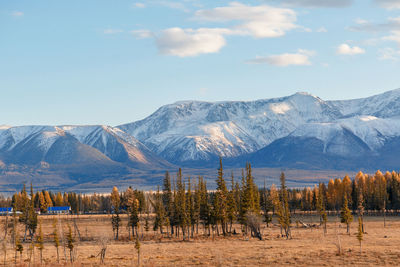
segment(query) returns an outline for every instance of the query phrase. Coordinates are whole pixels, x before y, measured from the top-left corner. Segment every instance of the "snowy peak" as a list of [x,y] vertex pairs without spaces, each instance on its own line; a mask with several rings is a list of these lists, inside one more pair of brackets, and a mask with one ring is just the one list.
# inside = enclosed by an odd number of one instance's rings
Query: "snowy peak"
[[[171,161],[180,163],[201,160],[210,160],[219,156],[228,157],[234,157],[253,152],[269,145],[276,140],[289,136],[296,137],[305,136],[321,140],[325,147],[331,147],[331,151],[343,155],[351,152],[344,149],[347,141],[351,139],[355,142],[361,142],[363,147],[372,151],[378,150],[390,139],[400,135],[397,118],[400,118],[400,89],[387,92],[383,94],[361,99],[338,101],[327,101],[306,92],[299,92],[285,97],[252,101],[225,101],[215,102],[193,101],[181,101],[161,107],[154,113],[143,120],[117,127],[138,139],[154,152]],[[334,147],[331,142],[338,142]]]
[[[9,163],[28,164],[36,164],[43,161],[60,164],[64,163],[67,164],[74,160],[67,157],[79,156],[81,162],[84,162],[86,156],[93,159],[117,162],[122,163],[135,168],[142,168],[149,165],[161,167],[170,165],[166,161],[162,160],[132,136],[125,133],[120,129],[108,126],[98,125],[92,126],[30,126],[10,127],[0,131],[0,158]],[[75,153],[70,149],[76,149]]]
[[265,146],[278,138],[286,136],[303,123],[319,121],[330,121],[342,115],[337,108],[328,104],[317,97],[304,93],[297,93],[291,96],[280,98],[250,101],[201,102],[195,101],[183,101],[164,106],[144,120],[119,126],[119,128],[140,140],[153,151],[171,161],[175,162],[199,160],[205,160],[220,156],[227,157],[232,157],[252,152]]

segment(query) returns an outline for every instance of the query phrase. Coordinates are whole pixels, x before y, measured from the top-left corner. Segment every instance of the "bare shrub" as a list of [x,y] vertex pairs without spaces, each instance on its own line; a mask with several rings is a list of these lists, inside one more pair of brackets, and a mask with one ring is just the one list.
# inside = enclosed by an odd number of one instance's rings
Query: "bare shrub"
[[261,229],[262,220],[261,216],[253,212],[249,212],[246,214],[247,224],[249,227],[250,228],[252,237],[256,237],[260,240],[262,240]]
[[103,233],[100,237],[97,242],[100,248],[100,251],[98,255],[96,255],[100,257],[100,264],[104,264],[104,261],[106,253],[107,247],[109,243],[110,240],[108,236]]

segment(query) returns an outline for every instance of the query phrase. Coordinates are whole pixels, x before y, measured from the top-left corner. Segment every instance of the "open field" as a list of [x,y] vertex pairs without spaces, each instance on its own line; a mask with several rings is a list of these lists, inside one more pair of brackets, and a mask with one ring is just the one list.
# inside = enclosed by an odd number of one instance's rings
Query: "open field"
[[[351,235],[346,235],[346,228],[339,223],[335,223],[337,217],[329,217],[328,232],[325,236],[322,229],[297,228],[294,223],[292,233],[293,239],[289,240],[279,237],[280,229],[276,226],[268,228],[263,228],[263,241],[240,235],[225,237],[204,237],[200,228],[199,235],[189,241],[184,242],[179,239],[170,239],[152,231],[143,234],[141,245],[141,260],[142,266],[193,266],[197,265],[218,266],[259,266],[263,265],[332,266],[336,265],[347,266],[391,266],[400,265],[400,220],[396,217],[388,217],[385,229],[381,217],[366,217],[366,232],[363,243],[362,253],[360,254],[358,241],[356,237],[357,223],[353,222],[351,226]],[[76,242],[76,261],[73,266],[98,266],[100,262],[98,255],[101,249],[98,239],[106,237],[110,239],[106,253],[105,262],[106,266],[137,266],[137,254],[132,241],[127,241],[128,232],[125,226],[121,229],[120,236],[122,241],[112,241],[112,230],[109,215],[82,215],[78,216],[65,216],[61,217],[65,234],[67,222],[72,226],[75,219],[82,241],[78,240],[78,233],[74,231]],[[52,242],[52,216],[40,216],[45,236],[45,247],[43,252],[44,266],[59,266],[56,261],[56,250]],[[8,243],[6,267],[14,264],[14,251]],[[28,266],[28,243],[23,243],[24,249],[21,266]],[[317,223],[317,217],[302,217],[304,223]],[[60,251],[61,265],[70,266],[64,263],[64,251],[61,246]],[[35,262],[39,266],[39,250],[35,249]],[[343,252],[339,256],[337,246],[339,238]],[[0,260],[3,265],[3,251]],[[5,217],[1,217],[3,227]],[[236,226],[238,233],[240,226]],[[122,225],[127,225],[125,220]],[[23,233],[21,228],[21,237]]]

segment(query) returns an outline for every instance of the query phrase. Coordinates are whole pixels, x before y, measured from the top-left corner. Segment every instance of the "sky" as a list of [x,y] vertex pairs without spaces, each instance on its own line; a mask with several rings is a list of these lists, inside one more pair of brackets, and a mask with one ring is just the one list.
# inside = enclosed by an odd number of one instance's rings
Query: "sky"
[[220,101],[227,100],[253,100],[284,96],[304,91],[328,100],[360,98],[400,88],[400,0],[275,0],[231,1],[185,0],[177,1],[155,0],[132,1],[90,0],[0,0],[0,125],[21,125],[104,124],[114,126],[143,119],[163,105],[182,100]]

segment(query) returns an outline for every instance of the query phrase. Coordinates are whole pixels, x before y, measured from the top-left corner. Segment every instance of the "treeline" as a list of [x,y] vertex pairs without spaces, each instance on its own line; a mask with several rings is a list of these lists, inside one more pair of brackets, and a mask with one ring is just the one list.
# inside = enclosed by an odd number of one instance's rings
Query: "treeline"
[[11,199],[0,198],[0,204],[4,206],[11,205],[15,210],[26,214],[27,204],[37,211],[46,212],[47,208],[53,206],[71,206],[73,214],[90,213],[107,213],[112,214],[112,224],[116,240],[122,220],[123,213],[128,220],[129,236],[137,234],[140,225],[147,230],[153,230],[178,236],[182,235],[184,239],[189,238],[199,231],[199,227],[209,234],[225,235],[237,230],[232,228],[232,224],[239,223],[244,234],[250,233],[255,236],[259,235],[260,224],[264,221],[268,225],[272,220],[272,216],[276,215],[285,235],[290,237],[290,215],[299,211],[318,213],[323,221],[326,213],[343,211],[344,206],[354,213],[363,213],[367,211],[385,215],[387,211],[397,212],[400,208],[400,181],[399,174],[395,172],[382,174],[379,170],[373,175],[369,175],[359,172],[352,181],[347,175],[342,179],[331,179],[327,184],[321,183],[311,188],[297,189],[290,189],[286,188],[284,172],[281,176],[281,184],[279,189],[274,185],[269,188],[258,188],[254,181],[251,165],[247,164],[240,179],[235,179],[232,173],[228,179],[223,171],[221,159],[216,181],[217,187],[215,191],[208,190],[206,181],[200,176],[194,179],[183,177],[181,168],[171,179],[170,173],[166,172],[161,189],[154,192],[146,192],[129,188],[121,193],[115,186],[110,195],[83,195],[72,192],[68,193],[53,193],[45,190],[28,194],[24,186],[21,192],[14,194]]

